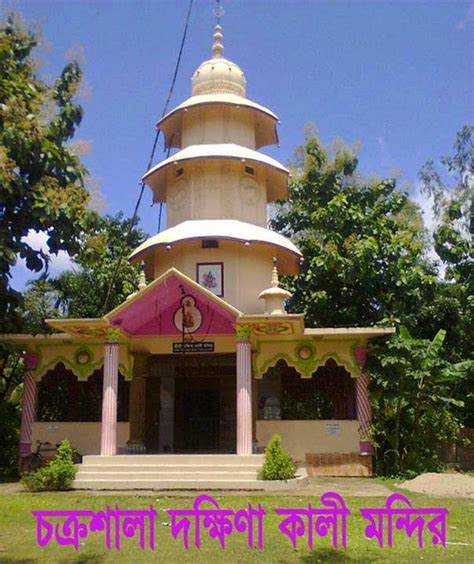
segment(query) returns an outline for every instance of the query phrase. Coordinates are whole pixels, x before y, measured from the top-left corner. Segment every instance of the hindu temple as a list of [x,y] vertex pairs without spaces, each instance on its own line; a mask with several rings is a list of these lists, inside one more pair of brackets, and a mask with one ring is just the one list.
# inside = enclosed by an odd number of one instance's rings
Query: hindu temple
[[[170,155],[147,171],[143,178],[156,202],[167,204],[167,227],[138,246],[128,260],[143,265],[137,291],[106,315],[93,319],[48,319],[55,332],[49,335],[8,335],[8,339],[25,349],[25,367],[20,456],[28,455],[39,440],[55,444],[66,438],[86,458],[75,482],[76,487],[111,488],[169,485],[177,478],[160,471],[160,463],[178,465],[180,460],[206,461],[208,484],[217,479],[209,468],[223,460],[259,462],[266,445],[274,433],[281,436],[284,448],[310,473],[325,475],[370,475],[372,471],[371,420],[369,380],[364,368],[369,341],[393,332],[386,328],[360,328],[306,327],[304,315],[285,311],[290,294],[280,285],[279,276],[298,276],[302,255],[293,242],[268,228],[267,207],[271,203],[288,199],[289,169],[261,151],[264,147],[278,144],[278,118],[272,110],[248,98],[245,72],[224,55],[223,29],[219,23],[214,30],[210,58],[199,65],[191,78],[191,96],[162,117],[158,125]],[[152,462],[156,472],[145,477],[139,473]],[[131,465],[120,478],[120,465]]]

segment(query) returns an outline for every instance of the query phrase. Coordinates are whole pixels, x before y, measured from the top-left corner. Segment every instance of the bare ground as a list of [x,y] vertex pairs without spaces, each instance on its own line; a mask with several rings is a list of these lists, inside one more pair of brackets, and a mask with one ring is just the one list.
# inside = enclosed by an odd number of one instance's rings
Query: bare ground
[[400,488],[415,492],[426,494],[435,497],[451,497],[474,498],[474,477],[465,474],[457,473],[425,473],[411,480],[406,481],[398,485]]

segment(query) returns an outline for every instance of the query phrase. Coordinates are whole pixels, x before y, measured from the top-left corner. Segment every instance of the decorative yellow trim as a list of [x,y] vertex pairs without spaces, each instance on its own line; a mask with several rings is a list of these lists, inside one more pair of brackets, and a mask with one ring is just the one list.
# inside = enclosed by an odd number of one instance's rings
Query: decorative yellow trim
[[128,345],[120,345],[119,362],[119,371],[124,377],[126,381],[131,381],[133,377],[134,361],[134,357]]
[[[255,378],[262,378],[266,371],[277,364],[278,360],[283,360],[292,367],[304,378],[310,378],[320,366],[324,366],[328,359],[332,358],[338,365],[342,366],[354,377],[359,376],[360,370],[356,364],[353,352],[354,342],[346,340],[305,340],[293,341],[272,339],[274,340],[258,341],[256,350],[253,356],[253,371]],[[312,352],[308,357],[302,358],[301,351],[307,349]]]
[[238,324],[236,325],[236,329],[237,339],[240,341],[248,341],[250,338],[252,330],[251,326],[250,326],[246,324]]
[[105,340],[107,344],[118,344],[122,333],[120,329],[112,328],[107,328],[105,331]]
[[[79,381],[87,381],[92,374],[103,366],[104,350],[104,344],[79,343],[71,344],[64,344],[58,343],[53,345],[49,344],[43,346],[39,345],[37,350],[39,357],[38,367],[35,372],[35,379],[39,382],[47,372],[54,369],[59,363],[63,363],[65,368],[72,371]],[[120,345],[119,354],[119,370],[126,380],[131,380],[133,376],[133,358],[129,345]],[[81,364],[77,361],[78,353],[87,352],[90,356],[90,361],[86,364]]]

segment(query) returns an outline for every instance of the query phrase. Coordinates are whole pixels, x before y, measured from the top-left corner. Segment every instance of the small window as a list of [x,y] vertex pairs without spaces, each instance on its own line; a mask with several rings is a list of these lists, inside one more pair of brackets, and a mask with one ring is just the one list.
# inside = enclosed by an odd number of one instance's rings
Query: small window
[[255,173],[254,168],[249,166],[245,166],[245,171],[247,174],[254,175]]
[[176,176],[179,177],[183,175],[184,174],[184,170],[183,167],[181,167],[176,170]]
[[219,244],[217,240],[215,239],[209,239],[207,240],[203,240],[202,243],[202,248],[218,248],[219,246]]

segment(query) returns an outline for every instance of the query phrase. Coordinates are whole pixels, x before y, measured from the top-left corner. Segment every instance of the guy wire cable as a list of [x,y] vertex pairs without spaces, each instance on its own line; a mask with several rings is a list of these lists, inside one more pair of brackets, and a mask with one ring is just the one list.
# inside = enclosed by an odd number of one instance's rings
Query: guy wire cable
[[[163,109],[162,118],[167,111],[172,96],[178,73],[187,34],[193,4],[193,0],[190,0],[187,13],[185,25],[178,55],[173,76],[167,98]],[[127,245],[121,247],[120,253],[112,276],[108,288],[103,307],[103,313],[107,313],[107,308],[113,286],[123,259],[125,249]],[[143,195],[145,186],[145,183],[142,179],[139,194],[129,225],[125,239],[125,243],[127,243],[129,239],[136,220]],[[148,171],[152,164],[160,132],[157,128],[147,168]]]

